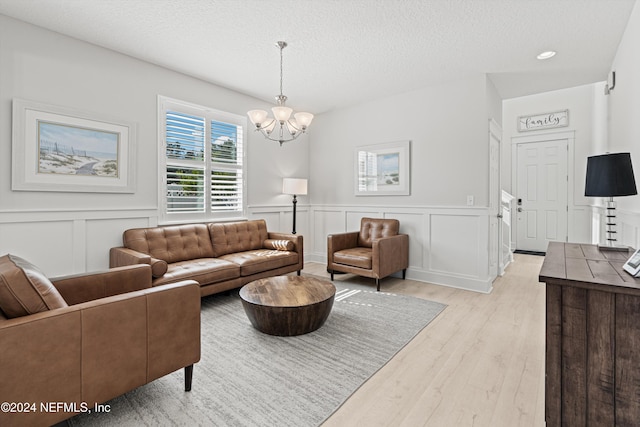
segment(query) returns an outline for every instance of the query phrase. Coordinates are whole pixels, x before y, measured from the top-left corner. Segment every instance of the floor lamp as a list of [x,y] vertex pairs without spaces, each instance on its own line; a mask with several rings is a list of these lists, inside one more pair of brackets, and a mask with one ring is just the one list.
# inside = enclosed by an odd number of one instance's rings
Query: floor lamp
[[637,190],[631,160],[630,153],[613,153],[596,156],[592,156],[587,158],[587,166],[585,190],[585,196],[598,197],[608,197],[606,208],[607,212],[606,217],[606,235],[607,245],[603,246],[598,245],[600,249],[609,250],[626,250],[629,248],[617,246],[616,215],[616,203],[613,198],[621,196],[637,195]]
[[293,195],[293,227],[292,234],[296,234],[296,215],[297,195],[307,195],[307,179],[293,178],[283,178],[283,188],[282,190],[283,194]]

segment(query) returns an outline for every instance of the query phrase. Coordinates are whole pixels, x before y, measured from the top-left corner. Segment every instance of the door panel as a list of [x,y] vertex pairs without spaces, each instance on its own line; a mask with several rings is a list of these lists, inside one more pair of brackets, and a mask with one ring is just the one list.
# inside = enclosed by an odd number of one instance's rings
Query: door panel
[[516,188],[517,225],[516,246],[520,250],[545,252],[549,241],[565,241],[567,234],[567,152],[568,140],[564,139],[523,143],[517,145],[517,183]]

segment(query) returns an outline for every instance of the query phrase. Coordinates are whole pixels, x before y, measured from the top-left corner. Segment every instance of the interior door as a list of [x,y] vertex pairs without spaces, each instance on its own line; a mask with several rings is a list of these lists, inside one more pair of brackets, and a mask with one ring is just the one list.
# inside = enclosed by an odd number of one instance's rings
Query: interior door
[[500,170],[501,162],[501,137],[502,131],[499,125],[492,119],[489,124],[489,138],[490,158],[489,164],[490,170],[489,185],[489,271],[493,278],[501,274],[501,246],[502,234],[501,219],[502,215],[501,206],[501,174]]
[[545,252],[550,241],[567,241],[567,219],[568,213],[567,190],[568,185],[567,164],[568,139],[558,139],[517,144],[517,163],[516,206],[517,225],[516,249],[526,251]]

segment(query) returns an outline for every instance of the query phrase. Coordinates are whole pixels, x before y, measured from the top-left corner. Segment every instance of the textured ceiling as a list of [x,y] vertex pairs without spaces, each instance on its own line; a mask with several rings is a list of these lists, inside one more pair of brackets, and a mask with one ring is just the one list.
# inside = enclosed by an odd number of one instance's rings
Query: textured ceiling
[[[0,0],[0,13],[227,87],[271,102],[279,90],[279,54],[274,42],[284,40],[290,44],[284,51],[284,92],[293,108],[318,113],[461,78],[477,73],[488,73],[503,99],[605,80],[636,0]],[[543,62],[534,57],[539,53],[550,48],[559,52],[554,58]]]

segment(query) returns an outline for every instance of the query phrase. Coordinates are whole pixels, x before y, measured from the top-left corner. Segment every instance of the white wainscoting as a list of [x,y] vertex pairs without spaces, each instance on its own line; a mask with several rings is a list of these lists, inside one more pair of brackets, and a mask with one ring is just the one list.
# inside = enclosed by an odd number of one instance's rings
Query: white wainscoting
[[[621,210],[617,210],[616,227],[617,233],[618,245],[625,246],[629,246],[636,249],[640,248],[640,213]],[[592,229],[593,237],[593,243],[606,244],[606,234],[604,225],[606,222],[606,209],[603,207],[591,207]],[[599,235],[599,239],[594,237]]]
[[[410,256],[407,277],[417,280],[486,293],[491,291],[496,272],[490,272],[488,252],[489,213],[487,208],[388,206],[350,206],[302,205],[297,206],[297,233],[305,238],[305,260],[326,263],[326,238],[328,234],[358,230],[361,217],[396,218],[401,222],[401,231],[410,236]],[[10,253],[23,257],[36,265],[48,276],[72,274],[108,268],[109,248],[122,245],[122,232],[129,228],[157,226],[158,222],[157,209],[146,208],[125,210],[37,211],[0,211],[0,255]],[[292,209],[291,205],[250,206],[247,213],[248,219],[265,219],[269,231],[292,232]],[[634,238],[637,242],[640,219],[635,214]]]
[[[490,292],[497,272],[489,272],[488,241],[489,223],[488,208],[458,208],[391,206],[352,206],[304,205],[297,207],[297,232],[304,236],[306,261],[326,263],[327,257],[326,239],[328,234],[359,230],[361,217],[394,218],[400,221],[402,232],[410,236],[410,253],[407,277],[417,280],[486,293]],[[263,218],[267,221],[269,231],[288,231],[291,227],[291,206],[251,206],[249,212],[250,219]]]
[[157,226],[157,209],[136,209],[107,211],[101,210],[66,211],[26,211],[0,212],[0,256],[9,253],[22,257],[40,268],[49,277],[106,269],[109,265],[109,248],[122,245],[122,234],[127,228]]
[[[597,214],[592,206],[580,205],[569,206],[568,223],[568,234],[567,241],[573,243],[597,243],[593,237],[598,235],[596,221]],[[517,250],[517,228],[518,224],[516,211],[512,211],[511,215],[512,227],[511,247]]]

